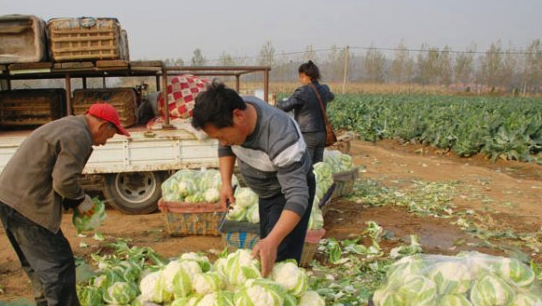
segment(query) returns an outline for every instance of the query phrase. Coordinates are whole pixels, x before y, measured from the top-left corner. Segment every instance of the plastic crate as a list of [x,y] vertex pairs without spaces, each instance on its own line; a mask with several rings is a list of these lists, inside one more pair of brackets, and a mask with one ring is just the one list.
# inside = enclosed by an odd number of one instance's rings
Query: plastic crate
[[260,225],[247,222],[239,222],[226,220],[220,229],[222,240],[226,248],[231,252],[233,252],[238,249],[252,249],[257,242],[259,241],[260,237]]
[[324,228],[317,230],[308,230],[305,240],[302,254],[300,264],[300,266],[305,267],[309,266],[310,263],[313,259],[318,247],[320,241],[326,232]]
[[60,118],[65,115],[65,105],[66,93],[64,89],[26,89],[22,90],[0,91],[0,125],[7,127],[12,126],[38,126]]
[[54,62],[79,61],[114,60],[122,59],[121,26],[116,18],[102,18],[82,17],[80,18],[57,18],[49,20],[47,24],[47,28],[51,58]]
[[80,89],[74,90],[72,102],[73,112],[75,115],[84,114],[92,104],[99,102],[106,102],[115,107],[119,115],[121,123],[124,127],[129,127],[137,123],[137,94],[133,88],[106,88],[102,89]]
[[347,171],[333,174],[333,180],[335,185],[335,189],[331,198],[334,199],[350,195],[353,191],[354,182],[358,177],[359,168],[355,167],[354,169]]
[[43,61],[47,61],[45,26],[45,22],[41,19],[35,16],[29,15],[6,15],[0,17],[0,64],[19,63],[30,63]]
[[220,236],[219,226],[221,221],[225,216],[227,212],[226,207],[217,203],[197,203],[171,202],[160,199],[158,203],[158,207],[164,216],[168,232],[172,236],[205,235]]

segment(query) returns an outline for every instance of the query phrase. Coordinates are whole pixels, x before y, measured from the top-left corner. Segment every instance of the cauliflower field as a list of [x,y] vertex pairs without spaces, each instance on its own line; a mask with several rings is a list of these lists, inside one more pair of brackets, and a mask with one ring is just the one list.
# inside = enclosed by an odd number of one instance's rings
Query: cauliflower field
[[[433,156],[427,153],[427,148],[410,144],[391,148],[385,145],[354,141],[351,153],[355,166],[361,166],[360,178],[354,184],[354,195],[333,201],[324,219],[325,235],[311,264],[303,270],[308,280],[305,296],[294,296],[293,277],[278,288],[273,279],[239,282],[234,287],[227,284],[235,281],[241,273],[233,273],[231,279],[224,280],[220,261],[234,255],[222,253],[220,237],[170,237],[164,231],[164,217],[160,214],[129,216],[107,209],[107,217],[98,229],[103,235],[78,236],[70,215],[65,215],[62,227],[77,257],[79,277],[86,276],[78,283],[82,301],[87,296],[98,296],[103,304],[131,300],[136,306],[144,292],[154,297],[157,290],[143,292],[142,288],[168,287],[165,281],[171,274],[163,271],[175,271],[178,266],[186,266],[189,281],[177,270],[172,287],[181,285],[169,298],[174,300],[176,291],[180,305],[197,302],[211,305],[250,304],[246,295],[257,295],[272,303],[281,301],[272,291],[285,292],[282,306],[292,302],[291,296],[300,304],[318,296],[327,306],[367,305],[372,297],[376,305],[536,305],[541,281],[542,241],[540,198],[541,182],[536,178],[540,165],[498,161],[493,164],[480,159],[459,160],[446,156]],[[31,288],[5,238],[0,236],[0,284],[5,293],[0,293],[0,300],[17,302],[21,297],[32,298]],[[173,302],[147,302],[147,305],[169,305]],[[407,270],[398,267],[408,261],[413,262]],[[425,298],[413,293],[422,291],[428,294]],[[256,270],[244,267],[248,276]],[[157,294],[167,298],[167,290]],[[137,277],[138,281],[121,281]],[[470,255],[476,249],[479,256]],[[480,274],[470,273],[477,270],[484,272]],[[198,275],[193,281],[190,275]],[[405,151],[411,146],[411,153]]]

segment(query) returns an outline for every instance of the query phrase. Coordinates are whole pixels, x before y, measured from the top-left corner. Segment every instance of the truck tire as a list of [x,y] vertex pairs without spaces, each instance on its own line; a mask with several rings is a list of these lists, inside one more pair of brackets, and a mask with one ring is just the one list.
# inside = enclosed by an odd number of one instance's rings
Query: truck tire
[[119,211],[126,214],[147,214],[157,210],[157,202],[161,196],[161,184],[167,177],[165,172],[150,172],[133,172],[106,174],[104,181],[103,192],[107,202]]

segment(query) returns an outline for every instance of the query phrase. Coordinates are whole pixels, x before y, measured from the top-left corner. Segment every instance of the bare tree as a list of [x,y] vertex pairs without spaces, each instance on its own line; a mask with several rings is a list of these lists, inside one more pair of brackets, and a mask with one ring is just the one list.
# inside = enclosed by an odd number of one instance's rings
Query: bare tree
[[459,83],[466,84],[470,84],[472,74],[474,70],[474,55],[476,51],[476,46],[477,45],[473,44],[465,50],[465,52],[460,53],[456,55],[454,63],[454,81]]
[[413,61],[408,50],[403,41],[397,46],[395,53],[394,58],[391,64],[391,67],[388,73],[390,78],[393,82],[400,83],[407,81],[409,81],[412,76],[413,68]]
[[452,82],[453,72],[453,68],[451,54],[451,49],[449,46],[445,46],[438,56],[438,75],[439,73],[438,82],[439,84],[449,86]]
[[309,60],[310,60],[316,63],[318,62],[318,58],[316,53],[312,45],[308,45],[310,46],[306,46],[305,50],[303,54],[303,61],[305,62]]
[[275,49],[272,44],[271,41],[267,41],[262,47],[259,54],[258,59],[258,65],[263,66],[271,66],[271,67],[275,66]]
[[438,73],[439,69],[438,64],[439,50],[436,48],[428,48],[426,44],[422,44],[421,51],[418,55],[416,64],[418,71],[418,77],[419,82],[423,85],[429,84],[433,84],[437,82]]
[[480,70],[479,72],[480,76],[480,80],[485,84],[493,88],[497,85],[499,77],[499,73],[501,73],[502,65],[502,51],[501,42],[499,41],[496,43],[492,43],[490,47],[480,59]]
[[364,67],[366,75],[365,75],[364,79],[370,82],[379,83],[384,83],[385,63],[386,59],[383,53],[379,50],[374,47],[370,47],[366,52],[364,62]]
[[219,57],[218,61],[219,65],[224,66],[231,66],[235,65],[235,62],[233,58],[229,53],[223,52],[222,53]]
[[271,72],[275,77],[277,79],[281,81],[293,81],[296,75],[294,73],[290,73],[291,67],[290,61],[288,56],[283,50],[277,58],[277,61],[275,67]]
[[522,75],[523,83],[523,92],[530,91],[538,92],[538,90],[542,84],[542,43],[540,39],[538,39],[533,41],[526,51],[525,59],[524,64]]
[[502,70],[500,74],[499,83],[506,88],[516,88],[521,85],[517,82],[515,77],[517,69],[518,69],[519,61],[516,51],[511,44],[506,50],[503,55],[502,64]]
[[344,67],[344,51],[340,49],[335,45],[332,45],[327,55],[326,64],[327,69],[328,73],[328,79],[331,80],[337,81],[341,79]]
[[207,60],[203,55],[200,49],[198,48],[196,49],[195,49],[193,53],[193,57],[191,59],[191,65],[194,66],[204,66],[207,62]]
[[164,61],[165,66],[183,66],[184,64],[184,60],[183,62],[182,58],[175,58],[177,59],[171,58],[169,58],[165,60]]

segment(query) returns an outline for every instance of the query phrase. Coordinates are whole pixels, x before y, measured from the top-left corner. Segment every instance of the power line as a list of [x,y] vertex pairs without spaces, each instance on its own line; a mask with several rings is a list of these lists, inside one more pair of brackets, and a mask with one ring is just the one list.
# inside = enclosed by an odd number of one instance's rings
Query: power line
[[[540,51],[535,52],[517,51],[483,51],[467,50],[463,51],[454,49],[436,48],[421,49],[407,48],[401,48],[377,47],[373,46],[369,47],[357,46],[349,46],[350,49],[359,50],[367,50],[390,51],[395,51],[427,53],[432,51],[452,53],[453,54],[480,54],[517,55],[533,55],[537,56],[542,54]],[[305,54],[309,52],[319,53],[324,52],[335,51],[344,52],[345,46],[340,48],[326,48],[303,50],[303,51],[275,52],[275,56],[288,56]],[[259,55],[253,55],[249,56],[243,56],[229,57],[233,60],[246,59],[255,59],[259,57]],[[210,62],[219,62],[221,58],[207,60]]]
[[465,51],[449,49],[444,49],[446,48],[440,49],[436,48],[422,49],[397,48],[373,47],[355,47],[349,47],[353,49],[374,50],[389,51],[397,51],[420,52],[429,52],[435,50],[441,52],[445,52],[461,54],[498,54],[505,55],[509,54],[516,55],[538,55],[542,54],[542,52],[535,52],[513,51],[497,51],[499,52],[491,51]]

